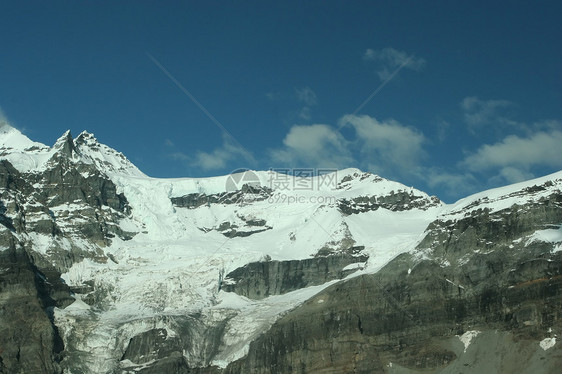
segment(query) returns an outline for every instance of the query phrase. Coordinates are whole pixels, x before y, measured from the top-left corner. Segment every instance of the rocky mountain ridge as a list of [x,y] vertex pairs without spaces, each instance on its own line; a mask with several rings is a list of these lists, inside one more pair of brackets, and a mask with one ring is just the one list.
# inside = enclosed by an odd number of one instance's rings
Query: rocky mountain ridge
[[476,194],[449,206],[420,191],[354,168],[305,178],[270,172],[249,171],[222,177],[199,179],[152,179],[142,173],[120,153],[100,143],[86,131],[74,139],[68,131],[51,148],[32,141],[8,125],[0,128],[0,253],[3,259],[0,283],[0,373],[192,373],[491,372],[554,372],[562,362],[557,336],[560,330],[562,263],[562,173]]

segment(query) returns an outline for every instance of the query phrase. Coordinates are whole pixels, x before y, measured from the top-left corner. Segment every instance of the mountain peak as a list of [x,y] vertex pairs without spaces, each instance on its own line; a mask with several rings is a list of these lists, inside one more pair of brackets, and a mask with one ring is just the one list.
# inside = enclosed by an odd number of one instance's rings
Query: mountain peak
[[0,157],[8,161],[19,171],[27,171],[36,169],[38,165],[46,160],[46,154],[50,151],[50,147],[38,142],[35,142],[31,140],[17,129],[4,121],[0,123]]
[[83,158],[87,158],[91,162],[97,166],[99,170],[106,172],[115,172],[135,176],[146,176],[121,153],[106,145],[99,142],[97,138],[93,134],[83,130],[74,142],[77,150]]
[[113,172],[122,173],[133,176],[146,176],[121,153],[109,147],[98,142],[94,135],[86,131],[81,132],[74,140],[70,130],[65,131],[57,140],[52,148],[31,140],[15,128],[4,122],[0,122],[0,157],[9,161],[19,172],[38,171],[52,163],[48,162],[62,157],[77,162],[83,162],[89,164],[94,164],[101,172]]
[[0,124],[0,148],[21,150],[22,151],[26,149],[35,147],[40,148],[46,147],[44,144],[32,141],[19,130],[12,126],[8,123],[3,120]]
[[69,157],[73,157],[77,151],[70,130],[67,130],[55,143],[53,147],[57,154]]
[[88,132],[88,131],[85,130],[81,132],[76,139],[76,144],[80,143],[93,142],[98,143],[98,141],[94,134]]

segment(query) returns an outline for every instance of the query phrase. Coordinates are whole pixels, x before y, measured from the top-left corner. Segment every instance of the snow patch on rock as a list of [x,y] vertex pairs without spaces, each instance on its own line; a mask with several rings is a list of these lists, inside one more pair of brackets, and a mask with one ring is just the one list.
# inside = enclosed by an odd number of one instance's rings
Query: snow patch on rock
[[464,335],[458,336],[457,334],[457,336],[464,346],[464,352],[466,352],[468,348],[471,343],[472,339],[479,335],[481,331],[471,330],[473,331],[468,331],[463,334]]
[[556,338],[554,337],[552,338],[546,338],[539,342],[540,347],[545,351],[551,348],[555,345],[556,341]]

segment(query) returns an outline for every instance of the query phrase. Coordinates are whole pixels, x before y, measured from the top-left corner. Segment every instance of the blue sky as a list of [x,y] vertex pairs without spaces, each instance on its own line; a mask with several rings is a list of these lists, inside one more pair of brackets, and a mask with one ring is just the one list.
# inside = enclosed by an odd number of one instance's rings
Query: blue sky
[[32,139],[51,145],[68,128],[76,137],[83,129],[95,134],[100,141],[121,151],[144,172],[155,177],[196,177],[226,174],[240,166],[255,169],[327,167],[356,167],[418,188],[450,202],[476,191],[562,170],[562,58],[560,17],[562,5],[559,1],[513,2],[489,1],[353,1],[232,1],[182,2],[4,1],[0,6],[0,115]]

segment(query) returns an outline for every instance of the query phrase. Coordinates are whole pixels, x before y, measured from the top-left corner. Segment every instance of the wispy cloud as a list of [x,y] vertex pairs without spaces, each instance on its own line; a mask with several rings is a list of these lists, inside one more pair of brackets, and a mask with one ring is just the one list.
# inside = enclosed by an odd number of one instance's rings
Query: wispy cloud
[[282,98],[282,94],[279,92],[269,92],[265,94],[266,98],[271,101],[277,101],[281,99]]
[[299,112],[298,115],[299,118],[305,121],[310,121],[312,118],[311,110],[310,107],[306,106],[304,107],[302,107]]
[[4,113],[1,107],[0,108],[0,123],[4,122],[8,123],[7,118]]
[[10,126],[9,122],[1,107],[0,108],[0,128],[5,127],[6,127]]
[[308,106],[313,106],[317,104],[317,96],[316,94],[311,88],[307,86],[308,87],[299,88],[295,89],[295,93],[298,101]]
[[364,59],[374,61],[378,61],[378,69],[377,73],[382,82],[351,114],[356,115],[403,69],[407,67],[411,69],[418,70],[422,68],[425,64],[425,60],[420,58],[416,59],[414,55],[407,56],[405,52],[401,52],[391,48],[387,48],[377,51],[368,48],[364,55]]
[[515,106],[511,101],[498,99],[492,100],[482,100],[475,96],[463,98],[460,104],[464,121],[469,127],[470,131],[475,132],[485,127],[499,128],[512,127],[524,127],[524,125],[507,117],[505,111]]
[[312,119],[312,108],[318,104],[318,97],[315,91],[310,86],[303,86],[305,87],[294,88],[293,92],[286,92],[272,91],[265,94],[267,99],[272,102],[278,103],[285,106],[287,119],[290,123],[294,121],[301,122],[299,121],[310,122]]
[[468,171],[450,170],[445,170],[439,167],[423,167],[419,169],[418,179],[425,181],[430,188],[433,188],[441,187],[443,191],[445,191],[446,196],[438,196],[443,199],[451,197],[456,198],[460,195],[463,195],[474,192],[477,187],[480,183],[474,175]]
[[168,156],[172,159],[178,161],[188,161],[191,159],[188,155],[183,152],[181,152],[177,151],[177,152],[170,153]]
[[410,55],[403,51],[388,47],[379,50],[369,49],[366,50],[363,56],[364,60],[369,61],[374,61],[377,65],[377,74],[382,81],[389,79],[392,75],[393,71],[402,66],[405,68],[416,71],[420,71],[425,67],[426,63],[425,59]]
[[316,93],[309,87],[308,86],[304,87],[295,89],[295,96],[298,102],[304,105],[298,113],[298,117],[305,121],[310,121],[312,117],[311,111],[311,107],[317,105],[318,101]]
[[506,183],[516,183],[522,181],[528,180],[534,178],[535,176],[531,171],[515,167],[507,166],[499,169],[499,174],[495,175],[490,178],[490,183],[493,185],[502,185]]
[[3,111],[1,107],[0,108],[0,128],[6,128],[3,130],[6,130],[10,128],[12,128],[16,129],[22,133],[25,134],[27,129],[24,127],[20,127],[15,124],[10,120],[8,118]]

